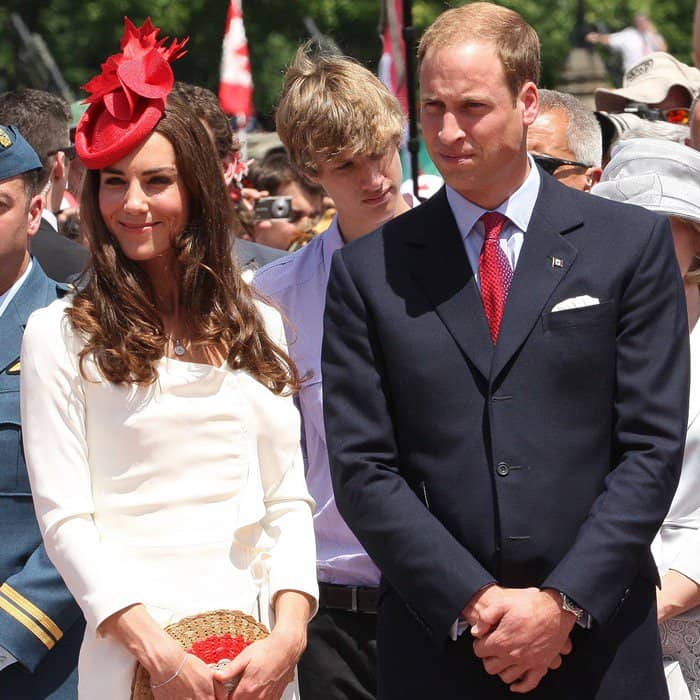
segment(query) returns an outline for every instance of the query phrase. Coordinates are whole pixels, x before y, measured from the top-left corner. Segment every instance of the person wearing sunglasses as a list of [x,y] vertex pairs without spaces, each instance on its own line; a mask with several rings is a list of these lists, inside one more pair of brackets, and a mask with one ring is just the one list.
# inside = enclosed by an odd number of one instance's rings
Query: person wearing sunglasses
[[598,88],[595,92],[595,100],[596,110],[607,113],[633,113],[644,119],[664,121],[673,124],[688,125],[691,103],[700,90],[700,69],[684,64],[666,52],[654,52],[641,60],[626,72],[621,89]]
[[665,109],[658,109],[658,118],[664,121],[674,124],[686,125],[689,123],[690,113],[690,109],[683,107],[675,107],[677,108]]
[[587,191],[599,180],[601,172],[602,138],[600,128],[594,114],[572,95],[557,91],[543,89],[539,91],[540,101],[539,113],[533,124],[529,127],[527,135],[527,148],[537,164],[546,172],[564,184],[578,190]]

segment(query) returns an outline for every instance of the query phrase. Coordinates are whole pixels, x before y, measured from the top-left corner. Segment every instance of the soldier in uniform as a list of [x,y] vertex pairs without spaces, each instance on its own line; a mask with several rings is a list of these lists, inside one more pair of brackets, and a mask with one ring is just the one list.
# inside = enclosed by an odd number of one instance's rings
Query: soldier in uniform
[[46,554],[34,513],[22,446],[20,418],[20,349],[24,328],[30,314],[36,309],[47,305],[67,291],[67,287],[48,279],[37,261],[28,254],[28,241],[39,229],[43,204],[38,188],[41,163],[36,153],[14,126],[0,126],[0,339],[0,505],[0,698],[29,700],[75,700],[77,696],[77,658],[84,625],[80,611]]

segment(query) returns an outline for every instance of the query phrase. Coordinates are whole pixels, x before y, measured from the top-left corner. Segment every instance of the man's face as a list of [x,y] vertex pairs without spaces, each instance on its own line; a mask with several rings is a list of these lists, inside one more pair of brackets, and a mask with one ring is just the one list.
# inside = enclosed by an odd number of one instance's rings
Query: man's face
[[500,60],[491,44],[476,42],[465,42],[457,45],[429,50],[422,61],[420,72],[421,110],[421,124],[429,154],[447,183],[471,201],[486,208],[495,208],[521,185],[528,172],[525,137],[527,128],[536,118],[538,101],[536,86],[531,82],[526,82],[515,97],[509,89]]
[[660,102],[649,105],[652,107],[660,109],[664,111],[667,110],[679,108],[689,108],[691,104],[692,98],[689,92],[684,87],[677,85],[673,85],[669,90],[665,98]]
[[28,200],[22,176],[16,176],[0,181],[0,293],[4,293],[21,275],[29,261],[28,246],[28,238],[37,231],[41,219],[42,201],[39,195]]
[[344,231],[344,221],[352,217],[352,227],[368,233],[395,216],[402,207],[403,201],[400,189],[402,178],[402,168],[396,143],[390,143],[381,155],[353,154],[349,151],[342,152],[332,160],[321,163],[314,180],[322,185],[333,201],[338,214],[341,227]]
[[[569,124],[568,118],[562,110],[555,109],[540,113],[529,128],[527,134],[527,148],[530,153],[541,154],[572,161],[578,160],[570,149],[567,136],[567,131]],[[583,191],[589,190],[595,175],[589,170],[599,170],[573,165],[562,165],[553,172],[553,176],[567,186]]]
[[254,235],[255,242],[282,250],[287,250],[295,237],[300,232],[308,232],[319,218],[322,212],[322,193],[314,194],[294,181],[281,186],[273,196],[284,197],[291,197],[291,214],[289,219],[263,219],[255,222]]
[[[662,101],[655,103],[648,103],[648,108],[661,110],[663,114],[661,118],[668,122],[680,124],[687,123],[682,120],[686,115],[685,110],[689,109],[692,101],[692,97],[689,91],[685,88],[679,85],[672,85]],[[611,109],[612,114],[621,112],[634,102],[626,98],[623,105],[618,105],[617,109]],[[674,114],[673,110],[682,110]]]
[[651,22],[647,16],[642,14],[637,14],[634,19],[634,25],[640,32],[644,32],[651,31],[653,26]]

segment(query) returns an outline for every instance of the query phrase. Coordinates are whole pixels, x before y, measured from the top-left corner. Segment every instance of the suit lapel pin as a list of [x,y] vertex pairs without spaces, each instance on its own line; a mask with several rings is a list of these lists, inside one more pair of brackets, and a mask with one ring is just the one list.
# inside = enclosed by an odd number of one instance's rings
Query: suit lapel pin
[[552,268],[562,268],[564,267],[564,263],[563,259],[556,257],[552,256],[551,258],[551,262]]

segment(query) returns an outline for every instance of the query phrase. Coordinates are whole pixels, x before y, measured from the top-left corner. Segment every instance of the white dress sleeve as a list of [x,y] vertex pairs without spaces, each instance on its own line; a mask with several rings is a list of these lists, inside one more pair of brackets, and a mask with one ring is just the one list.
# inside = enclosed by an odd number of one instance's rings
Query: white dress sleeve
[[33,313],[26,326],[21,353],[21,408],[25,456],[37,517],[49,556],[83,611],[89,627],[96,630],[100,623],[115,612],[139,601],[117,558],[102,543],[93,518],[94,508],[91,484],[91,469],[86,439],[86,422],[89,418],[84,391],[84,381],[79,371],[77,354],[81,345],[65,315],[67,302],[60,300]]
[[700,529],[688,530],[679,545],[679,550],[674,558],[670,563],[669,568],[682,574],[696,583],[700,585]]

